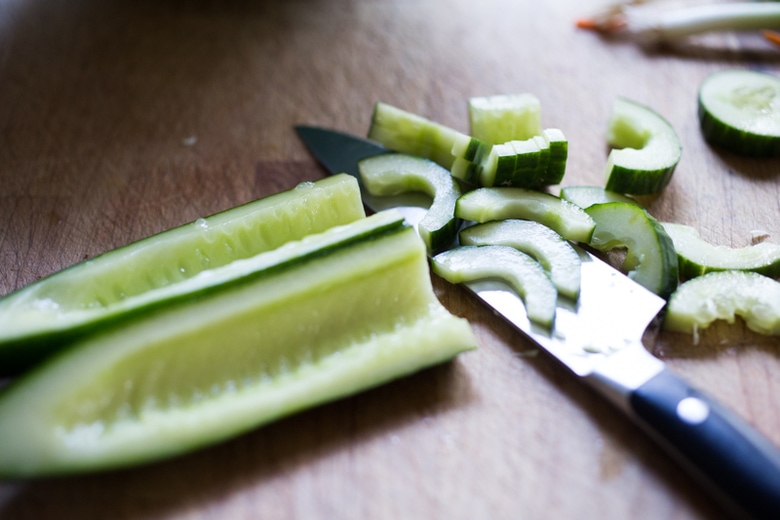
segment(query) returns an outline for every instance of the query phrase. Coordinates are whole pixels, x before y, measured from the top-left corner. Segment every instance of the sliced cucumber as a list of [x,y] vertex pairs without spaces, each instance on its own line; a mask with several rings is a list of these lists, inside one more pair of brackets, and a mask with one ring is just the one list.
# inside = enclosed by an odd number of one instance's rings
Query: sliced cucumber
[[84,339],[5,388],[0,396],[0,476],[21,477],[90,471],[142,463],[185,452],[229,437],[310,406],[353,393],[450,358],[476,344],[468,322],[449,313],[437,300],[431,286],[425,248],[416,233],[395,213],[389,216],[381,214],[307,238],[304,245],[292,245],[267,253],[276,259],[239,284],[222,285],[194,300],[148,311]]
[[548,193],[520,188],[480,188],[462,195],[457,201],[455,213],[456,217],[480,223],[497,220],[512,219],[534,220],[551,228],[567,240],[589,243],[595,227],[593,219],[578,206]]
[[593,219],[596,224],[590,245],[600,251],[607,251],[617,248],[627,248],[626,256],[621,269],[628,271],[628,276],[641,285],[666,299],[676,289],[678,282],[678,262],[673,242],[660,223],[642,208],[634,204],[618,202],[591,205],[586,211]]
[[547,274],[539,263],[529,256],[511,247],[497,245],[495,246],[461,246],[436,255],[432,260],[433,271],[440,276],[452,283],[461,283],[485,279],[496,278],[508,283],[523,300],[529,320],[551,329],[554,322],[557,298],[557,291]]
[[468,112],[471,135],[491,145],[504,143],[516,140],[527,140],[541,133],[541,105],[538,99],[530,93],[475,97],[468,99]]
[[365,216],[357,181],[349,175],[339,175],[311,183],[304,183],[294,189],[267,197],[156,235],[104,254],[44,278],[0,299],[0,373],[9,374],[18,372],[33,365],[71,340],[107,322],[146,307],[163,305],[170,300],[189,297],[214,286],[247,275],[245,268],[230,268],[234,262],[277,248],[286,242],[339,225],[352,222]]
[[457,183],[447,170],[428,159],[397,153],[392,153],[370,157],[359,162],[358,167],[361,178],[368,192],[376,196],[396,195],[411,191],[421,191],[432,197],[432,205],[418,225],[418,232],[431,252],[437,252],[451,245],[460,226],[460,220],[454,217],[455,205],[461,191]]
[[484,187],[501,186],[505,187],[538,188],[547,185],[559,183],[563,177],[568,153],[567,141],[560,130],[550,129],[538,135],[525,140],[515,140],[493,146],[479,166],[480,175],[479,184]]
[[760,333],[770,335],[780,335],[780,282],[756,273],[739,271],[722,271],[709,273],[684,282],[671,297],[668,304],[664,320],[664,329],[671,331],[695,334],[701,329],[705,328],[717,320],[725,320],[733,324],[737,315],[743,318],[748,328]]
[[581,259],[569,242],[547,226],[534,221],[510,219],[506,220],[479,224],[466,228],[460,232],[459,237],[461,245],[485,246],[490,245],[510,246],[533,257],[548,273],[559,294],[574,300],[578,300],[581,277]]
[[550,157],[548,163],[547,169],[542,179],[541,185],[553,185],[560,184],[564,177],[568,158],[568,141],[561,129],[550,128],[543,130],[542,135],[546,141],[550,151]]
[[674,223],[663,223],[663,227],[673,240],[678,257],[680,273],[683,278],[692,278],[711,271],[740,270],[757,272],[770,277],[775,278],[780,276],[780,245],[767,242],[741,248],[732,248],[725,246],[711,244],[702,239],[697,230],[690,226]]
[[614,103],[607,130],[607,142],[614,148],[608,157],[606,169],[606,189],[620,193],[636,195],[654,194],[661,191],[667,186],[680,159],[682,150],[679,138],[671,125],[661,116],[650,108],[625,98],[617,98]]
[[735,153],[750,156],[773,156],[780,155],[780,78],[770,74],[740,69],[719,71],[708,76],[701,84],[698,95],[698,113],[702,134],[708,143]]
[[560,193],[560,197],[584,209],[588,208],[592,205],[610,202],[622,202],[631,204],[640,205],[636,200],[628,196],[624,195],[595,186],[569,186],[561,189]]

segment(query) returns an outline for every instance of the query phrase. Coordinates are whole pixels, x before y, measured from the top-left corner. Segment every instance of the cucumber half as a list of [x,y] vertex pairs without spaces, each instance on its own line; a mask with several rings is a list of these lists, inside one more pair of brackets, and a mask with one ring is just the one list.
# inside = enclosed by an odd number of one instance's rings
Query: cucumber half
[[701,84],[698,95],[698,114],[702,133],[706,141],[713,145],[738,154],[755,157],[780,155],[780,78],[766,73],[738,69],[720,71],[709,75]]
[[617,98],[614,103],[607,129],[607,143],[615,148],[610,152],[607,162],[605,175],[606,181],[606,189],[623,194],[642,195],[658,193],[667,186],[680,159],[682,150],[679,138],[670,123],[651,108],[624,98]]
[[422,220],[418,224],[418,232],[431,252],[437,252],[451,245],[460,226],[460,220],[455,218],[455,204],[461,193],[459,186],[449,172],[439,165],[427,159],[396,153],[391,153],[374,156],[360,161],[358,167],[361,178],[368,192],[376,196],[390,196],[412,191],[420,191],[432,197],[432,203]]
[[449,313],[438,301],[432,289],[424,244],[398,213],[373,216],[308,238],[302,243],[267,253],[275,259],[240,284],[222,285],[196,299],[150,310],[81,340],[5,388],[0,396],[0,477],[26,477],[92,471],[143,463],[188,451],[227,438],[315,404],[342,397],[448,359],[476,344],[468,322]]
[[172,300],[186,298],[217,285],[247,275],[245,268],[230,267],[233,263],[279,247],[287,242],[365,217],[358,184],[355,178],[344,174],[313,182],[304,183],[293,189],[264,198],[153,236],[109,252],[46,277],[0,299],[0,374],[16,373],[30,367],[75,338],[107,322],[144,308],[163,305]]
[[749,329],[768,335],[780,335],[780,282],[756,273],[739,271],[722,271],[709,273],[684,282],[670,298],[664,319],[664,329],[671,331],[695,334],[699,330],[707,327],[717,320],[724,320],[733,324],[737,316],[742,317]]

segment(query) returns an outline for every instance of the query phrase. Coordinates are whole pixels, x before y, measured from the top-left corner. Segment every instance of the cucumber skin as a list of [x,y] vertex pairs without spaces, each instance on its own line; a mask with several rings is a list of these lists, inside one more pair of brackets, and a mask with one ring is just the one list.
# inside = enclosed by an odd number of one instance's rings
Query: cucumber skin
[[700,99],[697,110],[701,132],[706,142],[715,147],[744,156],[757,158],[766,157],[775,157],[780,156],[780,137],[776,136],[754,134],[732,127],[716,117],[706,109]]
[[662,168],[657,170],[643,171],[640,175],[634,170],[613,164],[610,174],[605,185],[605,189],[621,194],[642,195],[651,195],[662,191],[670,182],[676,168],[676,164],[669,168]]

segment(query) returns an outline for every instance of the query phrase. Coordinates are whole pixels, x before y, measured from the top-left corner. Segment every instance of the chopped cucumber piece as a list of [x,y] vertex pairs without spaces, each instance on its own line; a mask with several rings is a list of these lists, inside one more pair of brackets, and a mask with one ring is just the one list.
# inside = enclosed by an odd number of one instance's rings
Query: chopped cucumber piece
[[622,202],[631,204],[640,205],[636,200],[628,196],[624,195],[595,186],[569,186],[561,189],[560,194],[561,198],[571,202],[584,209],[588,208],[592,205],[610,202]]
[[545,185],[556,184],[563,178],[568,152],[567,141],[560,130],[550,129],[538,135],[525,140],[516,140],[494,145],[485,157],[479,167],[480,173],[479,184],[484,187],[499,186],[529,188],[539,188]]
[[498,245],[494,246],[461,246],[436,255],[432,262],[434,272],[452,283],[461,283],[492,278],[496,278],[508,283],[523,300],[529,320],[551,329],[554,322],[557,298],[557,291],[547,274],[539,263],[529,256],[511,247]]
[[479,224],[466,228],[460,232],[459,237],[461,245],[485,246],[490,245],[510,246],[533,257],[548,272],[552,282],[560,294],[574,300],[578,300],[581,278],[581,259],[569,242],[547,226],[534,221],[510,219],[506,220]]
[[734,323],[736,315],[742,317],[749,329],[767,335],[780,335],[780,282],[756,273],[740,271],[722,271],[709,273],[684,282],[671,297],[668,304],[663,325],[666,330],[696,334],[699,330],[707,327],[716,320],[725,320],[730,323]]
[[138,464],[181,453],[236,435],[307,407],[345,396],[451,358],[476,344],[468,322],[449,313],[437,300],[431,285],[425,248],[416,233],[394,212],[390,217],[380,214],[306,238],[303,243],[267,253],[276,259],[241,283],[223,285],[195,299],[146,312],[90,335],[6,387],[0,396],[0,476],[21,477],[82,472]]
[[480,223],[496,220],[511,219],[520,219],[536,221],[551,228],[567,240],[589,243],[595,227],[593,219],[578,206],[548,193],[520,188],[480,188],[462,195],[457,201],[455,213],[456,217]]
[[680,159],[682,149],[677,134],[669,123],[655,111],[650,108],[624,98],[616,98],[607,129],[607,142],[614,148],[608,157],[606,169],[606,189],[620,193],[638,195],[653,194],[662,191],[669,182]]
[[437,252],[451,245],[460,226],[460,220],[455,218],[454,212],[457,199],[462,193],[457,183],[447,170],[430,160],[405,154],[391,153],[371,157],[360,161],[358,167],[361,178],[368,192],[375,196],[396,195],[412,191],[420,191],[432,197],[432,205],[418,225],[418,232],[431,252]]
[[666,299],[676,289],[678,282],[678,262],[673,242],[660,223],[642,208],[634,204],[618,202],[591,205],[586,211],[593,219],[596,224],[590,245],[600,251],[607,251],[617,248],[626,248],[627,252],[622,267],[634,281]]
[[741,248],[732,248],[720,245],[713,245],[701,238],[697,230],[690,226],[674,223],[663,223],[663,227],[672,239],[677,253],[681,277],[686,278],[692,278],[711,271],[740,270],[756,272],[774,278],[780,276],[780,245],[767,242]]
[[547,168],[541,183],[543,185],[553,185],[560,184],[564,177],[565,173],[568,156],[568,141],[564,134],[560,129],[551,128],[543,130],[542,135],[546,141],[550,151],[550,156]]
[[713,145],[735,153],[750,156],[773,156],[780,155],[780,78],[770,74],[746,70],[724,70],[709,75],[701,84],[698,95],[698,113],[701,130],[706,141]]
[[541,105],[538,99],[530,93],[521,94],[475,97],[468,99],[468,112],[471,135],[491,145],[504,143],[515,140],[527,140],[541,133]]
[[0,299],[0,373],[13,374],[30,367],[74,339],[107,322],[143,308],[162,305],[171,300],[187,298],[247,274],[246,269],[230,267],[233,263],[279,247],[285,243],[338,225],[350,223],[365,216],[358,184],[354,177],[343,174],[313,182],[303,183],[294,189],[267,197],[147,238],[80,263],[33,283]]

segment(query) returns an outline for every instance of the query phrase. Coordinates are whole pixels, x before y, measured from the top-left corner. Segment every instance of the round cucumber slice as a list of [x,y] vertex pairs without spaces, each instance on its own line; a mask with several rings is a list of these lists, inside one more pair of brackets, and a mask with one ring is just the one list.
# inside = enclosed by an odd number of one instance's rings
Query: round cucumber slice
[[768,335],[780,335],[780,282],[756,273],[739,271],[722,271],[709,273],[684,282],[671,297],[668,304],[664,321],[664,329],[671,331],[695,334],[699,330],[707,327],[716,320],[725,320],[730,323],[734,323],[736,316],[742,317],[749,329]]
[[633,204],[617,202],[592,205],[585,210],[593,219],[596,225],[590,245],[600,251],[607,251],[617,248],[626,248],[626,255],[622,268],[636,282],[664,298],[668,298],[678,285],[678,261],[673,242],[660,223],[640,207]]
[[459,218],[480,223],[497,220],[512,219],[520,219],[536,221],[549,227],[568,240],[586,243],[590,242],[595,226],[593,219],[578,206],[553,195],[539,191],[520,188],[480,188],[462,195],[457,201],[455,215]]
[[595,186],[569,186],[561,189],[560,193],[560,197],[565,200],[569,201],[584,209],[588,208],[592,205],[610,202],[619,202],[640,205],[636,200],[628,196]]
[[678,257],[680,273],[683,278],[692,278],[711,271],[740,270],[757,272],[773,278],[780,276],[780,245],[767,242],[741,248],[732,248],[725,246],[711,244],[702,239],[697,230],[691,226],[675,223],[663,223],[663,227],[673,240]]
[[33,365],[79,336],[103,324],[144,308],[163,305],[172,300],[191,297],[214,286],[247,274],[243,269],[231,269],[230,264],[279,247],[285,243],[339,225],[350,223],[365,216],[358,184],[354,177],[344,174],[302,184],[296,188],[261,199],[150,237],[72,266],[29,285],[0,299],[0,374],[17,373]]
[[533,257],[548,272],[552,282],[560,294],[576,301],[579,296],[581,277],[581,259],[570,243],[550,228],[535,221],[510,219],[506,220],[479,224],[466,228],[459,233],[460,244],[476,246],[499,245],[512,247]]
[[620,193],[636,195],[654,194],[662,191],[670,181],[681,156],[682,148],[678,137],[672,126],[661,116],[650,108],[625,98],[617,98],[614,103],[607,129],[607,143],[615,148],[609,154],[606,167],[606,189]]
[[422,220],[418,224],[418,232],[431,252],[437,252],[451,245],[460,226],[460,220],[455,218],[454,214],[456,202],[461,193],[460,187],[447,170],[430,160],[404,154],[392,153],[374,156],[360,161],[358,167],[361,178],[368,192],[376,196],[389,196],[414,191],[420,191],[432,197],[432,203]]
[[557,292],[551,280],[540,264],[528,255],[508,246],[461,246],[436,255],[432,260],[433,271],[451,283],[461,283],[492,278],[496,278],[508,283],[523,300],[529,320],[551,329],[553,325],[557,301]]
[[738,154],[755,157],[780,155],[780,78],[766,73],[738,69],[720,71],[709,75],[701,84],[698,95],[698,112],[701,130],[706,141],[713,145]]
[[[78,342],[14,382],[0,393],[0,477],[24,477],[94,471],[148,462],[184,452],[225,439],[310,406],[354,393],[450,358],[477,344],[467,321],[451,315],[438,301],[432,289],[425,248],[412,228],[404,225],[400,214],[389,218],[379,214],[306,239],[306,247],[294,244],[270,253],[276,260],[244,282],[222,287],[197,299],[149,311],[109,327]],[[344,238],[334,245],[333,234]]]

